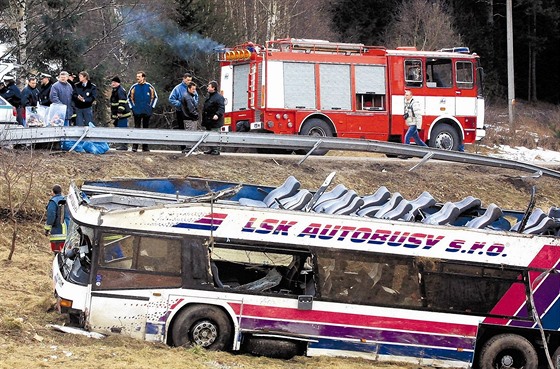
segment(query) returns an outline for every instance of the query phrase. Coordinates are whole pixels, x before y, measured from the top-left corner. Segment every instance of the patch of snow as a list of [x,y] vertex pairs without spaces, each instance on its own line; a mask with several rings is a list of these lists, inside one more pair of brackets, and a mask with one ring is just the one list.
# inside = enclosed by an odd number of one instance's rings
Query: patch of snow
[[547,150],[540,148],[533,149],[529,149],[525,147],[511,147],[508,145],[501,145],[493,148],[496,152],[489,154],[489,156],[519,161],[522,162],[535,162],[539,161],[544,162],[560,162],[560,152],[555,151],[551,150]]

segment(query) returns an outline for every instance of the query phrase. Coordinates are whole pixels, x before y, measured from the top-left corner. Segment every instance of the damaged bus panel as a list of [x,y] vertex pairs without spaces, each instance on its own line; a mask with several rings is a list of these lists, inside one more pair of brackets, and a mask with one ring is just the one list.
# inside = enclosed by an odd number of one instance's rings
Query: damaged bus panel
[[53,260],[53,276],[58,307],[77,325],[94,332],[127,336],[177,346],[197,345],[213,350],[242,350],[256,354],[284,358],[300,355],[354,356],[387,361],[400,361],[424,365],[488,368],[506,367],[533,369],[546,361],[556,363],[560,354],[560,283],[559,210],[505,211],[492,204],[483,208],[479,199],[467,197],[463,201],[440,203],[427,192],[411,201],[382,187],[373,194],[361,197],[340,184],[327,192],[328,182],[317,191],[302,190],[297,179],[291,177],[279,188],[198,179],[153,179],[86,183],[80,188],[71,185],[67,199],[71,222],[65,247]]

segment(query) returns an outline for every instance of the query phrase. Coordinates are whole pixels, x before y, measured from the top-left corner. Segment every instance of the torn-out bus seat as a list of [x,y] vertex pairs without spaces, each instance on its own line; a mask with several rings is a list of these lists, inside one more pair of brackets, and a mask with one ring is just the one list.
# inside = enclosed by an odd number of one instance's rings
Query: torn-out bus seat
[[358,196],[357,196],[353,198],[351,202],[346,205],[346,206],[339,209],[332,214],[345,215],[349,215],[355,213],[357,209],[359,209],[363,204],[363,199]]
[[[538,224],[547,216],[542,209],[538,208],[536,208],[529,216],[525,225],[524,230],[530,228],[532,228]],[[521,225],[521,221],[518,222],[512,226],[510,230],[513,231],[518,232]]]
[[481,229],[488,226],[501,217],[503,213],[501,209],[495,204],[491,203],[483,214],[479,216],[474,218],[466,223],[464,227]]
[[214,261],[211,261],[210,266],[211,264],[211,272],[213,279],[215,287],[220,288],[229,288],[229,286],[223,284],[219,277],[219,274],[218,269]]
[[283,184],[277,188],[270,191],[262,201],[247,198],[243,198],[239,199],[239,205],[258,207],[270,207],[274,202],[275,204],[275,199],[280,200],[293,195],[298,191],[301,185],[299,181],[293,176],[289,176]]
[[336,186],[330,191],[324,192],[319,198],[313,206],[313,210],[316,212],[322,212],[323,209],[331,204],[348,192],[348,189],[342,184]]
[[407,221],[414,221],[417,215],[423,210],[430,207],[436,205],[436,200],[429,192],[425,191],[416,198],[416,199],[409,201],[412,206],[411,210],[399,219]]
[[298,191],[292,196],[279,200],[280,204],[276,201],[269,207],[274,208],[280,208],[280,205],[283,209],[296,210],[302,210],[312,198],[313,194],[309,191],[307,189],[303,189]]
[[459,209],[460,213],[461,214],[473,208],[480,207],[481,205],[481,200],[472,196],[468,196],[461,200],[454,203]]
[[381,205],[387,202],[391,196],[391,194],[388,189],[384,186],[380,186],[376,192],[370,195],[364,196],[362,198],[364,202],[363,206],[361,207],[377,206]]
[[459,208],[454,204],[456,203],[448,202],[442,206],[440,210],[426,217],[422,222],[423,223],[433,225],[441,225],[450,223],[454,221],[458,217],[461,212]]
[[387,212],[383,215],[381,216],[375,215],[376,219],[377,218],[392,220],[396,220],[401,218],[411,211],[412,210],[412,206],[411,202],[406,200],[402,200],[395,208]]
[[238,286],[232,288],[236,290],[251,291],[262,292],[270,289],[280,284],[282,279],[282,275],[274,268],[270,269],[266,276],[252,282]]
[[380,218],[388,212],[392,210],[397,207],[400,202],[404,200],[403,196],[398,192],[394,192],[388,202],[384,204],[377,206],[363,207],[356,213],[360,216],[364,216]]
[[556,223],[553,219],[547,216],[544,216],[539,223],[535,224],[530,227],[525,227],[525,228],[522,233],[527,234],[543,234],[555,225]]
[[[337,199],[328,202],[326,206],[321,206],[320,208],[321,212],[328,214],[335,214],[348,206],[355,198],[359,197],[355,191],[351,190],[346,192],[343,196]],[[319,212],[317,208],[316,207],[316,211]]]

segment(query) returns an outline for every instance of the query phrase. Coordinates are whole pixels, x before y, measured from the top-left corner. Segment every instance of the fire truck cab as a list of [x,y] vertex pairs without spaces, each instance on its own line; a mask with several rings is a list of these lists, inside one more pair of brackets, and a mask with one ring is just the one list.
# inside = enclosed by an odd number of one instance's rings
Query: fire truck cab
[[419,136],[431,146],[449,150],[461,150],[464,143],[472,143],[484,137],[484,100],[482,94],[482,71],[479,65],[479,57],[465,48],[444,49],[439,51],[420,51],[409,47],[393,50],[360,44],[301,39],[282,39],[268,42],[262,47],[247,43],[219,51],[218,58],[221,64],[221,92],[226,99],[225,130],[237,132],[250,131],[273,133],[371,139],[380,141],[403,142],[407,127],[403,118],[405,90],[411,90],[422,109],[422,124]]

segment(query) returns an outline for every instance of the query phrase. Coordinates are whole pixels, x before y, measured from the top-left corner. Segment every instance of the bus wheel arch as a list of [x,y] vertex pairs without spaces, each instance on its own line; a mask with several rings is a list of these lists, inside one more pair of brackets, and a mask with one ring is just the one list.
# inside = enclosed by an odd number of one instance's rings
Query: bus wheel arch
[[479,369],[492,369],[498,367],[509,368],[513,369],[517,368],[532,369],[537,369],[538,365],[538,356],[536,351],[532,344],[524,337],[516,334],[507,333],[494,336],[487,341],[482,348],[479,360]]
[[[300,128],[299,134],[303,136],[319,137],[323,137],[327,138],[336,136],[335,128],[332,122],[327,117],[314,115],[316,116],[311,116],[305,119],[301,125]],[[324,155],[329,151],[319,148],[313,151],[312,155]],[[299,154],[306,154],[308,150],[297,150],[296,152]]]
[[463,144],[463,137],[462,132],[457,123],[451,120],[443,119],[432,125],[430,129],[429,139],[428,143],[430,147],[432,147],[447,150],[457,151]]
[[188,306],[181,310],[174,319],[171,328],[171,335],[173,346],[183,346],[187,347],[194,346],[200,346],[206,349],[214,351],[224,351],[232,348],[233,324],[225,311],[219,307],[211,305],[196,304]]

